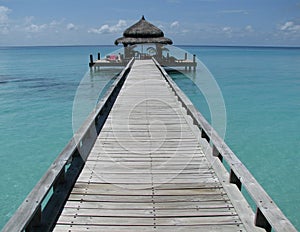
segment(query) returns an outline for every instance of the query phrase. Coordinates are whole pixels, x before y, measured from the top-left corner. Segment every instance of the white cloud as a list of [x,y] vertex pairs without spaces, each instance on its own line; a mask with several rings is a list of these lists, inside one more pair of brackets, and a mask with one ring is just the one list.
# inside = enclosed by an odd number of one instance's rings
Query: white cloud
[[287,30],[291,28],[294,24],[293,22],[289,21],[287,22],[279,28],[282,30]]
[[43,24],[39,25],[35,24],[30,24],[30,25],[25,27],[25,31],[27,32],[36,33],[40,32],[47,28],[47,24]]
[[72,23],[65,24],[64,21],[64,19],[60,20],[53,20],[50,22],[42,24],[38,24],[34,22],[34,17],[26,17],[23,25],[19,25],[15,28],[18,28],[28,33],[38,33],[46,31],[50,32],[61,33],[62,31],[66,31],[66,29],[69,31],[73,30],[77,30],[77,27]]
[[230,38],[233,36],[233,29],[231,27],[227,26],[228,27],[224,27],[222,28],[223,34],[224,32],[226,36]]
[[5,35],[9,33],[10,31],[9,23],[9,19],[8,16],[11,11],[10,9],[4,6],[0,6],[0,34]]
[[68,25],[67,23],[67,30],[77,30],[77,28],[73,23],[69,23]]
[[54,20],[50,22],[49,25],[51,27],[56,27],[62,24],[60,23],[62,22]]
[[170,27],[173,28],[178,27],[179,26],[179,22],[177,21],[175,21],[171,23]]
[[127,25],[126,21],[124,20],[119,20],[119,22],[115,25],[110,26],[107,24],[103,25],[99,28],[93,28],[87,31],[90,33],[103,34],[107,34],[120,32],[124,30]]
[[230,27],[223,27],[222,31],[228,33],[232,32],[232,28]]
[[247,25],[245,28],[246,31],[249,32],[254,32],[254,30],[252,26],[251,25]]
[[11,11],[10,9],[4,6],[0,6],[0,24],[6,23],[8,20],[8,15]]
[[296,32],[300,32],[300,24],[296,24],[292,21],[287,21],[287,22],[280,26],[280,30],[286,32],[290,32],[294,33]]

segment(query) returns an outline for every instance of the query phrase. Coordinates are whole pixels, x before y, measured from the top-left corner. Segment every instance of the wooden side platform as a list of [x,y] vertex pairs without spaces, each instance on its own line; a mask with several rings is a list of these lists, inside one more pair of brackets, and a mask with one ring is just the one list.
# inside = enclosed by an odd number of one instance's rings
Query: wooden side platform
[[223,170],[214,170],[210,162],[204,153],[205,141],[199,135],[200,131],[193,124],[191,119],[152,60],[137,60],[134,64],[98,137],[94,146],[59,218],[54,231],[185,231],[261,231],[253,225],[254,217],[253,213],[236,186],[226,187],[221,178]]
[[[189,71],[191,71],[192,67],[194,71],[197,66],[197,64],[195,61],[189,60],[177,60],[173,61],[163,61],[159,63],[163,66],[170,67],[184,67],[185,69],[189,69]],[[101,60],[97,60],[94,62],[89,64],[90,66],[95,68],[98,67],[122,67],[127,65],[128,61],[110,61],[103,59]]]
[[[170,67],[174,67],[178,68],[183,67],[187,72],[187,70],[191,71],[193,67],[194,72],[195,71],[197,66],[196,57],[197,56],[193,55],[193,60],[191,60],[187,59],[187,54],[186,54],[184,59],[176,59],[174,58],[172,59],[168,57],[164,57],[164,59],[160,59],[159,62],[161,66]],[[94,55],[90,55],[90,58],[89,67],[93,68],[108,67],[119,67],[126,66],[130,59],[122,59],[123,55],[121,56],[113,56],[117,58],[113,60],[107,59],[101,59],[100,54],[99,52],[98,55],[98,59],[94,61],[93,56]],[[144,60],[151,59],[150,55],[149,58],[140,58],[138,59]]]

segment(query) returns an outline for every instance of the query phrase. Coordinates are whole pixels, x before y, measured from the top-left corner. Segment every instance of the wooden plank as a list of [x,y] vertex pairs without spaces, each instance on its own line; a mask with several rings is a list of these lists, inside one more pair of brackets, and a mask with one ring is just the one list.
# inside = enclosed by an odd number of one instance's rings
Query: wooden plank
[[[193,209],[206,210],[204,209],[212,210],[221,208],[228,209],[232,209],[233,207],[229,200],[216,200],[196,202],[197,201],[187,201],[181,202],[177,201],[173,202],[155,202],[155,209],[160,210],[174,210]],[[153,209],[153,202],[146,203],[122,202],[99,202],[77,201],[67,201],[65,208],[71,208],[102,209],[133,209],[131,210],[138,209]]]
[[95,209],[73,208],[65,208],[61,215],[66,216],[73,216],[86,217],[90,216],[101,217],[125,217],[148,218],[161,218],[196,217],[230,217],[237,216],[236,212],[232,209],[225,208],[203,209],[178,209],[174,210],[168,209],[169,210],[147,209]]
[[228,225],[216,226],[212,225],[192,226],[157,226],[150,225],[152,226],[132,226],[134,225],[128,226],[97,226],[87,225],[89,226],[83,225],[57,225],[54,230],[54,232],[67,232],[65,231],[74,232],[85,232],[83,231],[92,232],[108,232],[106,231],[115,232],[130,232],[134,231],[153,232],[157,231],[164,232],[187,232],[185,231],[194,232],[204,231],[215,232],[220,231],[224,232],[228,232],[237,231],[241,232],[245,231],[241,225]]
[[118,216],[109,216],[105,217],[95,216],[90,215],[82,216],[77,215],[76,217],[72,216],[68,216],[62,215],[61,216],[58,221],[58,224],[88,225],[108,226],[113,225],[119,225],[128,226],[132,225],[147,226],[154,225],[154,217],[155,219],[155,225],[159,226],[174,225],[178,226],[199,225],[199,226],[204,225],[221,225],[219,226],[228,225],[238,225],[242,223],[236,222],[240,219],[234,215],[225,215],[219,214],[221,215],[217,215],[209,217],[202,216],[188,217],[155,217],[151,215],[143,217],[141,216],[126,216],[122,217]]
[[[191,188],[191,185],[187,188],[181,187],[181,188],[175,185],[173,188],[167,187],[169,188],[159,186],[158,188],[155,188],[155,195],[153,195],[153,190],[149,188],[147,189],[139,189],[139,195],[146,195],[155,197],[162,195],[197,195],[205,193],[216,192],[222,187],[218,182],[213,184],[206,184],[208,185],[203,184],[199,185],[202,187],[197,187]],[[136,195],[136,193],[129,188],[124,188],[110,184],[90,184],[86,185],[78,185],[74,187],[72,193],[75,194],[99,194],[97,195],[105,194],[109,194]]]
[[[136,195],[128,196],[123,196],[119,194],[112,195],[89,195],[71,194],[68,200],[75,201],[99,202],[116,202],[125,203],[123,202],[132,203],[153,203],[153,199],[152,196],[143,195],[139,195],[136,189],[131,189],[137,192],[137,194]],[[224,194],[217,193],[219,194],[213,193],[210,194],[206,193],[206,194],[186,196],[182,195],[183,196],[158,196],[155,200],[155,204],[157,203],[184,202],[201,202],[222,201],[229,201],[229,200],[228,196],[224,193]]]

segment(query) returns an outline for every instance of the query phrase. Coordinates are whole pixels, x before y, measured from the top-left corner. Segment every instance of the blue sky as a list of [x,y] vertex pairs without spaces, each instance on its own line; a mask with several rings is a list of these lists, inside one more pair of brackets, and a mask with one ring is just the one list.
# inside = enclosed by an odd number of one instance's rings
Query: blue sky
[[152,0],[148,1],[136,0],[111,0],[107,1],[97,0],[6,0],[0,0],[0,46],[13,45],[112,45],[115,39],[122,36],[122,31],[140,19],[143,14],[148,21],[159,27],[165,32],[165,36],[171,38],[175,45],[225,45],[300,46],[300,0]]

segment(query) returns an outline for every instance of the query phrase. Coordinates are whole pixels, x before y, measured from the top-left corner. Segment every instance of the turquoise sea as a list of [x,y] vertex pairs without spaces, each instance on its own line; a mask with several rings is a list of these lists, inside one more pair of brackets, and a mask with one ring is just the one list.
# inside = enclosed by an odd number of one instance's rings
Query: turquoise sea
[[[119,70],[95,72],[86,82],[81,82],[84,76],[90,75],[88,65],[90,52],[96,55],[100,50],[102,55],[113,51],[117,48],[113,46],[67,46],[63,47],[0,47],[0,206],[0,229],[2,228],[72,136],[73,105],[79,83],[87,91],[81,91],[80,97],[88,102],[90,106],[96,104],[94,96],[100,96],[100,91],[106,88]],[[217,47],[183,46],[181,48],[197,56],[210,69],[222,92],[227,110],[227,127],[225,140],[294,225],[300,230],[300,200],[299,196],[300,188],[300,112],[300,48],[233,47]],[[181,74],[171,72],[172,77],[209,121],[210,115],[204,98],[192,81]],[[88,114],[89,106],[81,113],[79,122]]]

